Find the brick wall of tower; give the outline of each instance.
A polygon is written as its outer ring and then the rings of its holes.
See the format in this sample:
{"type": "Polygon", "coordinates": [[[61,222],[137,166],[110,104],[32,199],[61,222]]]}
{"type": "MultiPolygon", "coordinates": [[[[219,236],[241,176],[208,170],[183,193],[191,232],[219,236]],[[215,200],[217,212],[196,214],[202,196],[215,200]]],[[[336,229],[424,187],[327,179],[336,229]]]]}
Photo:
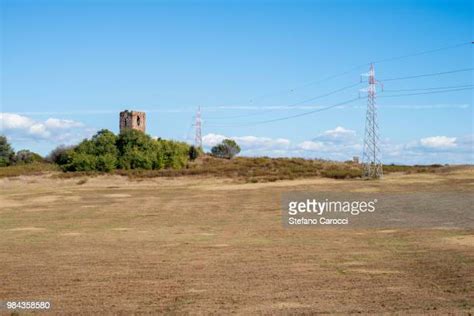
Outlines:
{"type": "Polygon", "coordinates": [[[143,112],[133,111],[129,111],[128,110],[120,112],[120,120],[119,124],[120,130],[121,131],[125,129],[133,129],[138,130],[144,132],[146,131],[146,114],[143,112]]]}

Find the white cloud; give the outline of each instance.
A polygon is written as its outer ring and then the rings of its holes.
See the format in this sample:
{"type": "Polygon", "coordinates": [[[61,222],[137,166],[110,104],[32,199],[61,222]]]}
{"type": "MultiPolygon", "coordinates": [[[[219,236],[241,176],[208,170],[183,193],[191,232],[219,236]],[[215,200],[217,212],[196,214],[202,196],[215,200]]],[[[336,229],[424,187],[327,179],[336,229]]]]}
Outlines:
{"type": "Polygon", "coordinates": [[[53,129],[65,129],[78,127],[82,127],[83,125],[82,123],[71,120],[65,120],[53,118],[50,118],[45,121],[44,125],[48,128],[53,129]]]}
{"type": "Polygon", "coordinates": [[[84,126],[82,123],[76,121],[59,119],[55,118],[50,118],[45,121],[37,121],[26,116],[13,113],[0,113],[0,132],[14,139],[29,140],[27,139],[36,140],[69,141],[76,139],[72,136],[78,136],[83,132],[75,130],[84,126]]]}
{"type": "Polygon", "coordinates": [[[32,125],[27,129],[28,133],[34,136],[36,136],[44,138],[48,138],[51,136],[51,132],[47,130],[47,128],[44,124],[40,123],[36,123],[32,125]]]}
{"type": "Polygon", "coordinates": [[[0,111],[0,127],[2,130],[5,129],[26,129],[30,127],[34,124],[34,121],[29,118],[25,116],[20,115],[11,113],[1,113],[0,111]]]}
{"type": "Polygon", "coordinates": [[[347,129],[343,127],[339,126],[334,129],[325,131],[313,139],[315,141],[320,141],[334,143],[354,143],[356,140],[356,132],[353,130],[347,129]]]}
{"type": "Polygon", "coordinates": [[[320,142],[310,141],[304,141],[298,145],[298,148],[307,151],[320,151],[324,149],[325,148],[324,144],[320,142]]]}
{"type": "Polygon", "coordinates": [[[243,150],[271,150],[284,149],[290,147],[290,140],[282,138],[273,139],[268,137],[248,136],[227,137],[227,136],[216,134],[210,134],[203,136],[203,145],[206,147],[211,147],[221,142],[226,138],[230,138],[236,141],[243,150]]]}
{"type": "Polygon", "coordinates": [[[218,144],[228,137],[225,136],[211,133],[204,136],[203,135],[202,141],[203,145],[207,147],[212,147],[218,144]]]}
{"type": "Polygon", "coordinates": [[[456,147],[456,138],[454,137],[440,136],[432,136],[434,137],[430,137],[424,138],[420,140],[420,144],[424,147],[428,148],[443,149],[451,148],[456,147]]]}
{"type": "MultiPolygon", "coordinates": [[[[322,132],[312,140],[307,140],[297,143],[293,143],[287,139],[277,139],[266,137],[249,136],[231,137],[242,147],[242,155],[253,156],[292,157],[320,158],[338,160],[347,160],[355,156],[362,156],[363,148],[363,139],[353,130],[340,126],[322,132]]],[[[383,163],[417,164],[446,163],[474,163],[473,149],[474,139],[473,135],[456,137],[432,136],[403,143],[399,143],[388,139],[383,140],[381,144],[381,155],[383,163]]],[[[218,134],[207,134],[203,139],[203,144],[207,147],[211,147],[228,137],[218,134]]]]}
{"type": "Polygon", "coordinates": [[[335,128],[324,131],[311,140],[309,141],[304,141],[297,145],[297,149],[301,151],[306,156],[312,157],[316,156],[319,158],[343,160],[351,159],[354,156],[360,156],[362,149],[362,140],[357,138],[357,134],[356,131],[339,126],[335,128]]]}
{"type": "Polygon", "coordinates": [[[391,141],[384,141],[382,144],[382,160],[386,163],[415,164],[431,164],[436,163],[463,164],[467,163],[470,164],[474,163],[474,154],[473,149],[474,139],[474,135],[465,135],[457,137],[437,136],[428,137],[404,143],[395,143],[391,141]]]}
{"type": "Polygon", "coordinates": [[[257,148],[259,149],[264,148],[279,149],[288,147],[290,144],[290,140],[282,138],[274,139],[266,137],[246,136],[242,137],[236,137],[232,139],[234,139],[245,148],[257,148]]]}
{"type": "Polygon", "coordinates": [[[203,145],[208,148],[216,145],[226,138],[230,138],[236,141],[242,149],[242,155],[259,156],[270,156],[279,157],[286,156],[297,157],[337,159],[343,160],[348,159],[354,155],[358,155],[361,150],[361,144],[358,142],[355,131],[340,126],[320,133],[314,140],[307,140],[297,144],[293,144],[289,139],[283,138],[275,138],[252,136],[244,136],[228,137],[224,135],[216,134],[208,134],[203,137],[203,145]]]}

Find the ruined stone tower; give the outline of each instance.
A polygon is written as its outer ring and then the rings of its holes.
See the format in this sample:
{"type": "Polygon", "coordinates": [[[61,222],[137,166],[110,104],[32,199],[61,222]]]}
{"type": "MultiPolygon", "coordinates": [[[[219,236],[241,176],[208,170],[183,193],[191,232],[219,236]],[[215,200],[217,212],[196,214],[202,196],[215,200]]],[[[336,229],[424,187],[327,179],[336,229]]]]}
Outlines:
{"type": "Polygon", "coordinates": [[[145,112],[131,111],[126,110],[121,112],[120,113],[120,132],[125,129],[133,129],[145,132],[146,128],[146,116],[145,112]]]}

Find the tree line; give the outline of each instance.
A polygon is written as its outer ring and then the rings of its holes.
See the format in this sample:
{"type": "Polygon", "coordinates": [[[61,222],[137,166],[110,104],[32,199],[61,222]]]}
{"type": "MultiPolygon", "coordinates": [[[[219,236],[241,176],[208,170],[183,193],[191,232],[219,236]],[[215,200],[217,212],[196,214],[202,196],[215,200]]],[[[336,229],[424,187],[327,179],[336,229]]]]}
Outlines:
{"type": "MultiPolygon", "coordinates": [[[[21,150],[15,153],[5,136],[0,136],[0,167],[12,165],[39,162],[49,162],[58,164],[63,171],[98,171],[107,172],[117,169],[138,169],[155,170],[168,168],[179,169],[185,167],[190,160],[194,160],[204,152],[200,149],[183,142],[160,139],[155,139],[140,131],[129,129],[123,131],[117,135],[106,129],[99,131],[89,139],[85,139],[76,146],[58,146],[45,158],[28,150],[21,150]]],[[[211,149],[211,155],[220,158],[231,159],[240,152],[240,148],[234,140],[226,139],[211,149]]]]}

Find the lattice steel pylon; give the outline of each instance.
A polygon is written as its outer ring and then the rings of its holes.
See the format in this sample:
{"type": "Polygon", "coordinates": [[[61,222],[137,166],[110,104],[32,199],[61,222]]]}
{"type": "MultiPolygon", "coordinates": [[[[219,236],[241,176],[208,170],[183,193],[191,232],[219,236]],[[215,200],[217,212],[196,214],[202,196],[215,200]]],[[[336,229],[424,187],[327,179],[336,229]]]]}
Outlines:
{"type": "Polygon", "coordinates": [[[199,105],[195,118],[195,140],[194,144],[196,148],[201,148],[202,150],[202,124],[200,107],[199,105]]]}
{"type": "Polygon", "coordinates": [[[368,97],[367,105],[364,142],[363,154],[364,172],[364,177],[369,178],[381,178],[383,175],[383,169],[381,161],[380,144],[379,128],[377,115],[376,96],[376,85],[381,83],[375,79],[375,73],[373,64],[371,64],[368,76],[368,82],[369,84],[366,90],[368,97]]]}

